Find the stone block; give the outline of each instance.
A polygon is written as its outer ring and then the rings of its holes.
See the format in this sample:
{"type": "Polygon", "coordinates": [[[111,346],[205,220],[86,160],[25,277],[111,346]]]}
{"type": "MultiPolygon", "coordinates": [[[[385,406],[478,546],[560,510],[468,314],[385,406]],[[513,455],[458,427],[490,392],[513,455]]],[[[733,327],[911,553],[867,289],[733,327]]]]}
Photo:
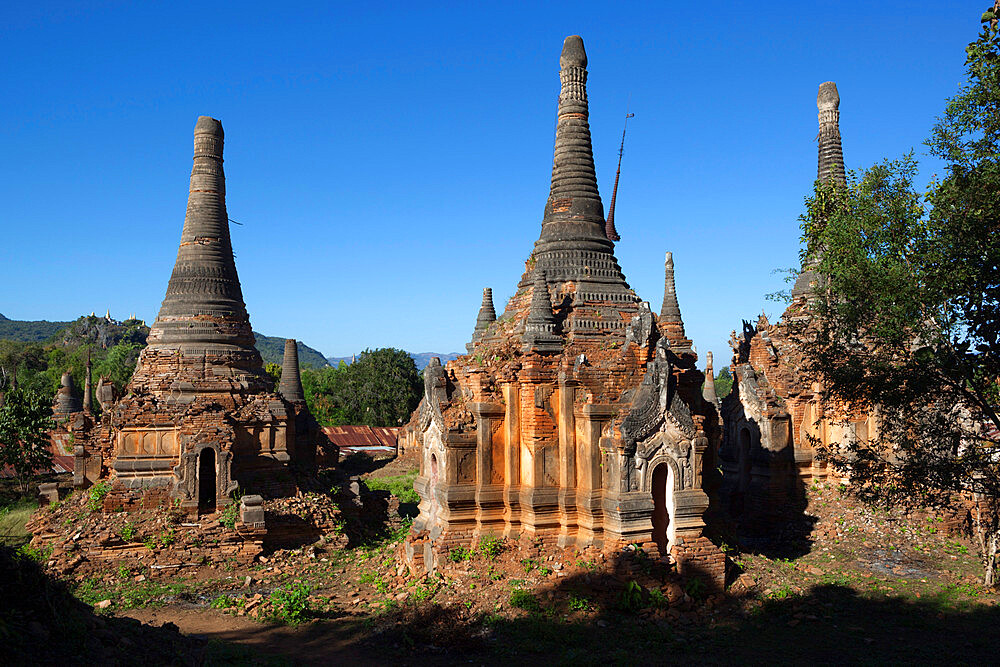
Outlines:
{"type": "Polygon", "coordinates": [[[43,483],[39,485],[39,500],[41,505],[46,505],[58,502],[59,498],[58,487],[57,483],[43,483]]]}
{"type": "Polygon", "coordinates": [[[241,498],[240,513],[240,521],[248,526],[252,528],[264,528],[265,522],[263,503],[263,498],[258,495],[246,495],[241,498]]]}

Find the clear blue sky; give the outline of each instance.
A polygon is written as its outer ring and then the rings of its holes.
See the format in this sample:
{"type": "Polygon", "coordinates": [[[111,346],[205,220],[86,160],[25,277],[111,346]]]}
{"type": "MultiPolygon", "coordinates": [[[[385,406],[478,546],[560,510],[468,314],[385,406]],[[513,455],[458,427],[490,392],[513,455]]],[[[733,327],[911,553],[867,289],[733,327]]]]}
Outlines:
{"type": "Polygon", "coordinates": [[[0,312],[13,319],[68,319],[109,308],[120,319],[133,312],[152,323],[164,294],[183,222],[192,154],[192,131],[198,114],[220,118],[225,127],[228,204],[239,273],[254,328],[263,333],[297,338],[329,355],[347,355],[367,347],[392,346],[414,351],[459,351],[471,335],[484,285],[493,287],[498,311],[512,294],[538,232],[548,190],[562,38],[582,34],[589,54],[591,116],[596,162],[605,205],[609,199],[626,103],[632,110],[615,219],[623,239],[615,251],[632,287],[659,309],[664,250],[675,254],[678,294],[688,333],[700,351],[714,350],[718,366],[729,360],[728,333],[764,310],[776,316],[781,308],[762,297],[783,285],[771,269],[798,265],[798,217],[816,174],[817,84],[834,79],[841,93],[841,126],[848,169],[922,148],[934,120],[964,78],[964,46],[975,38],[986,0],[945,2],[533,3],[193,3],[5,3],[0,12],[0,152],[0,285],[0,312]]]}

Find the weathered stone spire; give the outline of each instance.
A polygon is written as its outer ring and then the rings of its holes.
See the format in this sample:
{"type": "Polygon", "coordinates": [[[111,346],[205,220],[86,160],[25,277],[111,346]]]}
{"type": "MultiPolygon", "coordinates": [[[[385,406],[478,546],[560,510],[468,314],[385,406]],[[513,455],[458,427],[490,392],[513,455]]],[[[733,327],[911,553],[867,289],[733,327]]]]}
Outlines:
{"type": "Polygon", "coordinates": [[[91,414],[93,411],[92,388],[92,368],[90,350],[88,349],[87,359],[85,369],[85,382],[83,398],[83,409],[86,414],[91,414]]]}
{"type": "MultiPolygon", "coordinates": [[[[817,180],[842,186],[846,185],[846,179],[841,136],[839,128],[839,93],[835,82],[830,81],[820,84],[817,97],[818,120],[819,124],[817,180]]],[[[814,268],[818,262],[816,258],[809,258],[797,278],[791,292],[793,301],[807,294],[818,278],[814,268]]]]}
{"type": "Polygon", "coordinates": [[[297,349],[297,342],[293,339],[286,339],[283,358],[282,371],[277,391],[289,402],[300,402],[305,400],[300,373],[297,349]]]}
{"type": "Polygon", "coordinates": [[[63,373],[61,380],[61,385],[56,394],[53,406],[53,411],[56,416],[66,416],[72,413],[81,411],[82,407],[80,401],[75,395],[75,389],[73,379],[71,374],[68,370],[63,373]]]}
{"type": "Polygon", "coordinates": [[[830,81],[820,84],[817,99],[818,117],[819,123],[818,146],[818,164],[817,179],[824,182],[831,181],[844,186],[846,179],[841,138],[839,127],[839,109],[840,97],[835,82],[830,81]]]}
{"type": "Polygon", "coordinates": [[[713,364],[713,355],[711,351],[707,351],[706,357],[705,383],[703,389],[703,396],[706,401],[714,404],[718,404],[719,400],[716,393],[715,386],[713,364]]]}
{"type": "MultiPolygon", "coordinates": [[[[569,282],[613,283],[617,292],[628,289],[613,253],[613,244],[606,235],[603,205],[598,191],[589,126],[589,110],[586,87],[587,75],[587,58],[582,39],[576,35],[565,38],[560,64],[560,90],[550,192],[544,211],[541,233],[534,250],[535,269],[545,270],[549,284],[569,282]]],[[[526,274],[520,287],[527,287],[534,280],[526,274]]]]}
{"type": "Polygon", "coordinates": [[[478,314],[475,328],[471,342],[466,345],[468,352],[471,353],[476,343],[480,341],[491,323],[493,323],[497,318],[492,298],[492,288],[484,288],[481,307],[478,314]]]}
{"type": "Polygon", "coordinates": [[[253,393],[266,391],[268,385],[261,358],[254,346],[254,340],[235,265],[226,207],[223,162],[223,129],[220,121],[203,115],[197,121],[194,133],[194,155],[187,209],[176,261],[159,314],[148,335],[148,347],[143,351],[132,383],[162,386],[162,373],[156,372],[155,363],[143,363],[159,355],[173,355],[177,360],[175,389],[185,392],[238,390],[253,393]]]}
{"type": "Polygon", "coordinates": [[[528,352],[533,350],[539,352],[560,352],[562,348],[562,342],[559,336],[555,333],[556,323],[547,286],[545,271],[536,269],[532,292],[531,304],[525,323],[522,351],[528,352]]]}
{"type": "Polygon", "coordinates": [[[254,343],[235,265],[225,199],[225,178],[223,168],[223,129],[220,121],[204,116],[198,118],[194,134],[194,158],[187,209],[178,255],[158,317],[150,333],[150,339],[155,343],[219,343],[250,348],[254,343]]]}
{"type": "Polygon", "coordinates": [[[674,271],[674,264],[672,256],[672,252],[666,252],[665,259],[665,273],[664,294],[660,314],[660,321],[663,322],[679,324],[683,325],[681,314],[676,294],[674,271]]]}

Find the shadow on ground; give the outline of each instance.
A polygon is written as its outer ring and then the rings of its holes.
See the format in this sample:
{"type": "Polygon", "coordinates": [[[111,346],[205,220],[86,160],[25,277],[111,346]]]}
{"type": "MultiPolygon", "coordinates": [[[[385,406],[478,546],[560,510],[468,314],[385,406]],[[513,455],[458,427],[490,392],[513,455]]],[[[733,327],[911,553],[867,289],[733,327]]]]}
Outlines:
{"type": "MultiPolygon", "coordinates": [[[[698,662],[714,664],[749,662],[836,664],[847,662],[880,663],[992,663],[998,648],[994,632],[1000,620],[1000,609],[966,599],[949,590],[917,600],[864,592],[841,584],[818,584],[798,595],[789,593],[779,599],[757,599],[753,591],[740,600],[706,595],[707,591],[686,584],[689,593],[667,605],[655,587],[663,574],[660,563],[647,564],[633,555],[622,555],[612,571],[578,574],[523,590],[510,578],[509,598],[500,601],[503,613],[472,611],[462,603],[460,590],[451,602],[389,603],[381,613],[320,622],[298,628],[262,629],[250,638],[237,629],[202,635],[223,642],[239,642],[301,664],[325,664],[348,657],[363,664],[390,659],[394,664],[444,664],[470,661],[480,664],[506,664],[515,659],[561,664],[651,663],[698,662]]],[[[667,571],[666,583],[681,581],[667,571]]],[[[438,592],[447,585],[438,581],[438,592]]]]}

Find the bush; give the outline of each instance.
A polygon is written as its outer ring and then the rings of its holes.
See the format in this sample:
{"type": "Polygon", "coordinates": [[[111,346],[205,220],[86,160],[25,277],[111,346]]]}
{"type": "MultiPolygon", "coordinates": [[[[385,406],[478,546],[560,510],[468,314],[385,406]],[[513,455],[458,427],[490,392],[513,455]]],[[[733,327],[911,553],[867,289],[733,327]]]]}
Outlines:
{"type": "Polygon", "coordinates": [[[105,481],[101,481],[93,486],[89,491],[88,508],[91,512],[99,512],[103,507],[103,500],[110,490],[109,484],[105,481]]]}
{"type": "Polygon", "coordinates": [[[309,596],[311,591],[310,587],[302,583],[297,583],[284,588],[278,588],[271,593],[270,600],[274,609],[273,614],[276,619],[289,624],[296,624],[306,620],[309,609],[309,596]]]}
{"type": "Polygon", "coordinates": [[[239,517],[239,502],[235,500],[226,505],[222,512],[218,522],[224,527],[228,529],[233,529],[239,517]]]}
{"type": "Polygon", "coordinates": [[[471,552],[465,547],[457,547],[449,550],[449,559],[453,562],[457,563],[469,560],[471,556],[471,552]]]}
{"type": "Polygon", "coordinates": [[[506,546],[503,539],[492,535],[486,535],[481,538],[478,547],[478,549],[483,556],[489,560],[494,560],[505,550],[506,546]]]}
{"type": "Polygon", "coordinates": [[[636,611],[642,608],[642,595],[643,589],[636,581],[632,580],[627,583],[619,598],[619,607],[625,611],[636,611]]]}
{"type": "Polygon", "coordinates": [[[119,535],[122,540],[126,542],[131,542],[134,538],[136,534],[136,528],[133,523],[129,522],[124,525],[121,530],[119,535]]]}

